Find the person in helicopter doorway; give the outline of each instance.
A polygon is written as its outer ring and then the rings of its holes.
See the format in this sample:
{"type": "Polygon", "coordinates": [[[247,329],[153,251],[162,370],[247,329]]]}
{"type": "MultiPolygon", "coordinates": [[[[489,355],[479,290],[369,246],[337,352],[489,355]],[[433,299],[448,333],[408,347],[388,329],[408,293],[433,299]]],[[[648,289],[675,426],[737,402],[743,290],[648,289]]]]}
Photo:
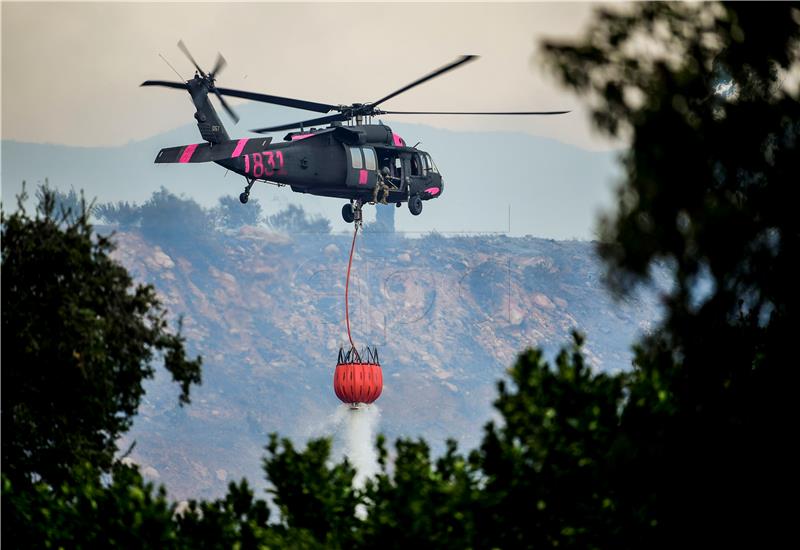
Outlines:
{"type": "Polygon", "coordinates": [[[374,192],[373,201],[374,203],[388,204],[387,200],[391,189],[396,188],[391,181],[391,173],[388,167],[384,166],[378,173],[377,181],[374,192]]]}

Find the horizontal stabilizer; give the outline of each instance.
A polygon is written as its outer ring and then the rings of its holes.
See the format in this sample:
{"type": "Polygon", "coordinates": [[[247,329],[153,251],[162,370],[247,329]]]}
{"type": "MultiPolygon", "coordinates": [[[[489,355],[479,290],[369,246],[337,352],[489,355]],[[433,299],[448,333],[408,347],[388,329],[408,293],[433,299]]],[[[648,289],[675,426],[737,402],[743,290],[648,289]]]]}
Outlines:
{"type": "Polygon", "coordinates": [[[189,163],[210,162],[233,158],[256,152],[262,152],[272,141],[271,137],[245,138],[237,140],[232,140],[217,144],[204,143],[165,148],[159,151],[154,163],[189,163]]]}

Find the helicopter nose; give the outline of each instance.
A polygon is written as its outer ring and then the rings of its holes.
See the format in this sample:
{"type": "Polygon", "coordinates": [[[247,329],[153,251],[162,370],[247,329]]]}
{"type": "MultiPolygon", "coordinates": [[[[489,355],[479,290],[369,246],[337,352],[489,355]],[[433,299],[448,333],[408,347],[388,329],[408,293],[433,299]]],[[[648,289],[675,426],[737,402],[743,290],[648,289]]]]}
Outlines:
{"type": "Polygon", "coordinates": [[[438,183],[437,185],[433,185],[425,189],[425,194],[430,198],[437,197],[441,194],[442,190],[442,184],[438,183]]]}

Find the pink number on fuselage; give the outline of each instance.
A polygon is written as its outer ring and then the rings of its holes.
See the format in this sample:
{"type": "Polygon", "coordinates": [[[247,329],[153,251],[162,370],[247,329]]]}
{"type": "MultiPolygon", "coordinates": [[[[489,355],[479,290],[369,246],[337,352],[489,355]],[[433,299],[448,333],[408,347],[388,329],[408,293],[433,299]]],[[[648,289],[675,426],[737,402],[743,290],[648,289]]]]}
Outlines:
{"type": "Polygon", "coordinates": [[[275,151],[275,152],[277,159],[277,169],[279,174],[285,174],[284,165],[284,160],[283,156],[282,151],[279,150],[275,151]]]}
{"type": "Polygon", "coordinates": [[[266,158],[267,164],[264,171],[265,176],[272,176],[274,172],[275,165],[274,156],[272,151],[263,151],[266,158]]]}
{"type": "Polygon", "coordinates": [[[264,173],[264,168],[263,159],[261,153],[253,153],[253,176],[257,178],[263,177],[264,173]]]}
{"type": "MultiPolygon", "coordinates": [[[[267,150],[262,153],[252,153],[252,174],[254,178],[268,177],[277,174],[285,174],[284,167],[284,159],[282,151],[273,151],[267,150]],[[264,157],[266,157],[266,165],[264,162],[264,157]]],[[[251,167],[251,154],[244,155],[244,173],[249,175],[251,167]]]]}

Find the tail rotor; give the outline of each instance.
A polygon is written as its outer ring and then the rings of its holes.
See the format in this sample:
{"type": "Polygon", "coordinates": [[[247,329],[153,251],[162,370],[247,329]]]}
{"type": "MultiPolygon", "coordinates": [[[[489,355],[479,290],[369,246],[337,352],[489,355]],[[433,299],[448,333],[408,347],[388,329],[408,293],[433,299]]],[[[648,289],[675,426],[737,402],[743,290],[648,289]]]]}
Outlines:
{"type": "Polygon", "coordinates": [[[239,117],[233,110],[225,100],[219,91],[216,87],[215,82],[216,76],[226,67],[227,63],[224,57],[219,53],[215,64],[211,72],[206,74],[194,58],[182,40],[179,40],[178,47],[195,67],[199,76],[204,80],[209,92],[214,93],[219,100],[222,106],[235,123],[238,123],[239,117]]]}

